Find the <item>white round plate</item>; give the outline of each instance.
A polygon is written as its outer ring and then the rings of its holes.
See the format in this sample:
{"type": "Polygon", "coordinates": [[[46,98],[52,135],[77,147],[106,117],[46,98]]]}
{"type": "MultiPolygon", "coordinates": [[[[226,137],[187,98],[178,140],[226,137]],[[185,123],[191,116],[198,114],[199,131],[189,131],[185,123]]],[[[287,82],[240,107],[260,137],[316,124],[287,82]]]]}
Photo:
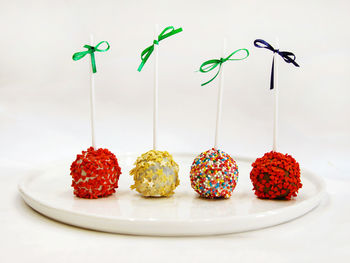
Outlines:
{"type": "Polygon", "coordinates": [[[108,232],[127,234],[167,236],[206,235],[232,233],[258,229],[279,224],[296,218],[306,213],[319,204],[325,192],[324,182],[318,177],[307,171],[302,171],[302,180],[303,186],[300,190],[297,198],[289,201],[278,200],[262,200],[255,197],[249,177],[252,160],[241,158],[235,158],[239,168],[239,180],[231,198],[211,200],[200,198],[192,189],[190,185],[189,174],[190,167],[195,155],[191,154],[174,154],[173,157],[180,167],[180,184],[172,197],[164,198],[145,198],[128,188],[132,183],[132,178],[129,173],[138,154],[126,154],[117,156],[122,170],[117,192],[109,197],[91,200],[74,197],[71,186],[70,165],[72,160],[50,165],[25,177],[19,184],[19,190],[26,203],[38,212],[56,220],[72,225],[90,229],[108,232]]]}

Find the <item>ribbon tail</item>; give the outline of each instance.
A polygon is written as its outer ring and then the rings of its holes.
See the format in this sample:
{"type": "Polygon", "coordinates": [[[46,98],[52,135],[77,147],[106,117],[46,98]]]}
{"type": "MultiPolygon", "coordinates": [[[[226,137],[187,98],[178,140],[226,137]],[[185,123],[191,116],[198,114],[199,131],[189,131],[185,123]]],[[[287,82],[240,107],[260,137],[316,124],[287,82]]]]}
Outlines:
{"type": "Polygon", "coordinates": [[[138,70],[140,73],[142,69],[145,64],[151,55],[154,49],[154,45],[151,45],[151,46],[145,49],[141,54],[141,63],[138,68],[138,70]]]}
{"type": "Polygon", "coordinates": [[[142,58],[141,62],[138,68],[138,70],[140,73],[142,69],[145,64],[150,56],[152,52],[149,52],[148,50],[148,52],[144,58],[142,58]]]}
{"type": "Polygon", "coordinates": [[[273,56],[272,67],[271,71],[270,86],[270,90],[274,89],[274,60],[275,56],[273,56]]]}
{"type": "Polygon", "coordinates": [[[293,65],[297,66],[295,67],[300,67],[298,63],[294,61],[292,61],[293,65]]]}
{"type": "Polygon", "coordinates": [[[137,68],[138,72],[142,72],[141,71],[145,63],[144,61],[141,61],[141,63],[138,68],[138,70],[137,68]]]}
{"type": "Polygon", "coordinates": [[[96,67],[95,57],[94,53],[89,54],[91,55],[91,62],[92,68],[92,72],[95,73],[97,72],[96,67]]]}
{"type": "Polygon", "coordinates": [[[216,74],[213,78],[206,82],[202,84],[200,85],[203,86],[204,86],[208,84],[214,80],[218,75],[220,71],[221,67],[221,64],[216,74]]]}

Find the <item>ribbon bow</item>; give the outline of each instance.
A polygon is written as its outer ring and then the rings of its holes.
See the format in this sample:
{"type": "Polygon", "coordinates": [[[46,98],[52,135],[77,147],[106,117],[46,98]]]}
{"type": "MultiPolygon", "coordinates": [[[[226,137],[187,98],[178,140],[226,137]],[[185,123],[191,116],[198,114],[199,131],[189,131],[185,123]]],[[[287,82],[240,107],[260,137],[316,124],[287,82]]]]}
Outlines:
{"type": "Polygon", "coordinates": [[[105,52],[109,50],[110,48],[110,46],[108,42],[106,41],[100,41],[96,46],[84,45],[85,46],[83,47],[88,49],[85,51],[77,52],[73,54],[72,59],[75,61],[82,59],[85,55],[90,54],[91,58],[91,62],[92,68],[93,73],[96,73],[96,65],[94,52],[105,52]],[[104,43],[108,45],[107,46],[105,49],[99,49],[98,47],[104,43]]]}
{"type": "Polygon", "coordinates": [[[218,66],[219,66],[219,68],[217,72],[213,78],[206,82],[200,85],[203,86],[209,83],[215,79],[218,75],[220,71],[221,67],[223,63],[229,60],[233,61],[242,60],[246,59],[249,55],[249,51],[246,49],[238,49],[230,54],[228,57],[224,58],[216,59],[212,59],[204,62],[200,67],[199,71],[203,73],[206,73],[214,69],[218,66]],[[232,58],[231,60],[231,57],[240,51],[244,51],[246,52],[246,56],[242,58],[232,58]]]}
{"type": "Polygon", "coordinates": [[[172,26],[168,26],[159,34],[158,39],[153,41],[153,44],[142,51],[141,56],[141,63],[138,68],[139,73],[140,72],[145,64],[152,53],[154,49],[154,44],[159,45],[159,42],[166,38],[167,38],[184,30],[181,28],[176,29],[172,26]]]}
{"type": "MultiPolygon", "coordinates": [[[[295,62],[296,58],[296,57],[292,52],[284,51],[280,51],[279,49],[275,49],[267,42],[261,39],[256,39],[254,42],[255,47],[261,48],[265,48],[271,51],[280,55],[286,63],[292,63],[294,66],[299,67],[299,65],[295,62]],[[263,45],[258,45],[261,44],[263,45]]],[[[270,84],[270,89],[271,91],[274,87],[274,59],[275,57],[273,56],[272,66],[270,84]]]]}

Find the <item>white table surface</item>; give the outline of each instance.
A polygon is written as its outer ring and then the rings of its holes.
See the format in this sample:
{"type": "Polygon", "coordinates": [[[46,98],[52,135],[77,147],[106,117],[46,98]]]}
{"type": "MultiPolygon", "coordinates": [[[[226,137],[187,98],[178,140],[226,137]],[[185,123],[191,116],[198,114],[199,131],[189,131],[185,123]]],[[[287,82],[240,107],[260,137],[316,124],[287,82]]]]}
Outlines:
{"type": "Polygon", "coordinates": [[[99,262],[103,261],[124,262],[208,262],[216,261],[225,262],[298,262],[340,262],[350,256],[349,230],[350,226],[350,212],[348,203],[350,182],[344,179],[326,179],[328,195],[317,208],[306,215],[291,222],[261,230],[228,235],[201,237],[152,237],[132,236],[103,233],[81,229],[53,221],[39,214],[26,205],[17,191],[17,181],[28,171],[28,167],[13,164],[2,164],[2,172],[8,176],[0,176],[0,183],[3,187],[3,200],[0,204],[1,240],[1,262],[99,262]]]}
{"type": "Polygon", "coordinates": [[[0,185],[3,192],[0,204],[0,262],[95,262],[299,262],[348,262],[350,257],[350,170],[348,165],[350,152],[349,56],[349,1],[297,1],[259,0],[217,1],[189,0],[166,1],[162,0],[134,1],[95,1],[14,1],[3,1],[0,10],[1,32],[0,89],[0,185]],[[272,126],[272,96],[268,88],[272,55],[253,47],[253,40],[260,37],[272,42],[279,35],[281,49],[295,52],[300,69],[281,62],[279,74],[280,100],[279,151],[292,154],[302,166],[323,177],[327,183],[328,197],[312,212],[291,222],[262,230],[231,235],[189,238],[164,238],[116,235],[85,230],[55,222],[35,212],[23,202],[17,190],[17,183],[29,170],[42,164],[64,158],[72,159],[90,144],[88,75],[89,59],[74,63],[70,57],[84,45],[92,32],[98,40],[109,40],[111,51],[97,57],[99,74],[96,74],[96,129],[98,146],[106,147],[116,154],[130,151],[143,152],[150,149],[152,142],[152,93],[153,65],[147,65],[141,73],[137,72],[140,51],[150,43],[155,22],[165,25],[183,26],[184,32],[161,45],[160,66],[159,145],[170,152],[199,152],[210,148],[214,136],[216,89],[214,84],[202,89],[199,84],[208,79],[209,75],[193,73],[202,61],[219,56],[221,38],[227,36],[232,50],[246,46],[252,54],[244,63],[228,63],[225,67],[225,90],[220,144],[223,150],[232,155],[259,156],[270,149],[272,126]]]}

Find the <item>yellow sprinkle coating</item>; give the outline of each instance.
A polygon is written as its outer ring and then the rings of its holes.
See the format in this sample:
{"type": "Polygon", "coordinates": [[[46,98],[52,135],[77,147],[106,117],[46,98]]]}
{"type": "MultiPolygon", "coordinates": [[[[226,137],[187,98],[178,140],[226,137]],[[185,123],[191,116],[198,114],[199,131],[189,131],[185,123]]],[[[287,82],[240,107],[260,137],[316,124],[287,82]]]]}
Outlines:
{"type": "Polygon", "coordinates": [[[134,189],[144,196],[150,196],[154,197],[165,196],[169,196],[173,194],[175,189],[179,184],[178,174],[179,168],[178,164],[174,161],[172,156],[166,151],[151,150],[139,156],[134,164],[136,166],[130,171],[130,175],[134,175],[134,184],[129,188],[134,189]]]}

